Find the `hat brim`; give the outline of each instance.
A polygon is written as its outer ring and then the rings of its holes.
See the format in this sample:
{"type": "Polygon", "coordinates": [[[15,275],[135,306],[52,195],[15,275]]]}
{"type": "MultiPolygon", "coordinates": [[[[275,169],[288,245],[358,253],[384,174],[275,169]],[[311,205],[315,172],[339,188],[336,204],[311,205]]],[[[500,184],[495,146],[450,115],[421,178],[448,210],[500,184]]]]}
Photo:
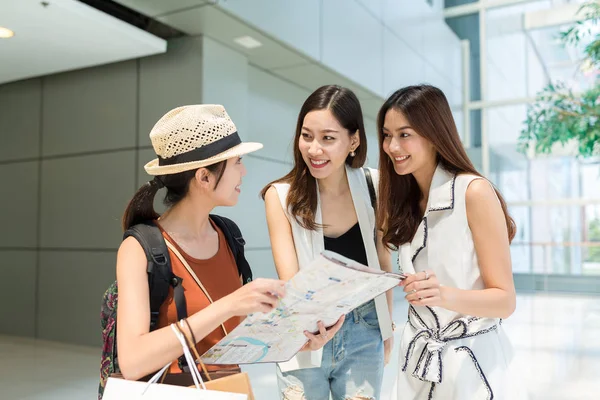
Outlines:
{"type": "Polygon", "coordinates": [[[146,171],[149,175],[161,175],[174,174],[199,168],[208,166],[231,158],[236,157],[256,151],[263,147],[262,143],[244,142],[212,157],[202,160],[178,164],[160,166],[158,158],[155,159],[147,163],[144,167],[146,171]]]}

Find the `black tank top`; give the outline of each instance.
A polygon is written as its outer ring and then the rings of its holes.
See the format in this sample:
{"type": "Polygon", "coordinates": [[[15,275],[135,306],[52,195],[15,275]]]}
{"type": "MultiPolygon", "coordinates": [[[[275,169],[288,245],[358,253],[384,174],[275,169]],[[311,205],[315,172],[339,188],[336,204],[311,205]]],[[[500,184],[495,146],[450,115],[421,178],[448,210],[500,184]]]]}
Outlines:
{"type": "Polygon", "coordinates": [[[326,250],[332,251],[367,266],[368,264],[367,257],[359,224],[358,221],[355,225],[342,235],[336,238],[331,238],[324,235],[324,246],[326,250]]]}

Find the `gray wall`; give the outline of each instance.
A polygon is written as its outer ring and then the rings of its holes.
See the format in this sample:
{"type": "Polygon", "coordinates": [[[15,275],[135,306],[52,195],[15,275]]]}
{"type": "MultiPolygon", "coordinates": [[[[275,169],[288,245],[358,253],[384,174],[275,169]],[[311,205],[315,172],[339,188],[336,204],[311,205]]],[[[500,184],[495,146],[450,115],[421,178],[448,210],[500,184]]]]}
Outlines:
{"type": "Polygon", "coordinates": [[[93,345],[100,344],[99,311],[103,292],[115,278],[115,257],[121,234],[120,219],[130,197],[148,177],[143,171],[143,163],[150,160],[153,154],[148,137],[151,126],[168,110],[182,104],[202,102],[202,38],[187,38],[170,42],[168,54],[0,85],[0,178],[3,189],[0,198],[0,277],[0,334],[6,334],[93,345]]]}
{"type": "MultiPolygon", "coordinates": [[[[264,204],[257,194],[264,185],[289,171],[296,119],[301,106],[310,91],[283,80],[249,63],[244,55],[205,37],[193,37],[170,42],[167,54],[0,86],[0,136],[5,142],[0,148],[0,176],[4,189],[0,201],[0,217],[4,228],[0,234],[0,267],[3,278],[0,282],[0,333],[91,345],[101,344],[99,315],[102,293],[115,278],[115,254],[121,238],[120,219],[128,201],[139,186],[149,179],[142,166],[154,157],[148,136],[153,125],[166,111],[183,104],[212,103],[223,104],[234,121],[243,140],[263,142],[264,150],[243,157],[248,173],[244,179],[239,203],[236,207],[217,209],[218,213],[232,217],[240,226],[247,242],[246,254],[256,276],[276,277],[265,219],[264,204]]],[[[374,120],[365,119],[369,139],[368,164],[376,168],[378,154],[374,120]]],[[[159,205],[160,192],[154,205],[159,205]]]]}

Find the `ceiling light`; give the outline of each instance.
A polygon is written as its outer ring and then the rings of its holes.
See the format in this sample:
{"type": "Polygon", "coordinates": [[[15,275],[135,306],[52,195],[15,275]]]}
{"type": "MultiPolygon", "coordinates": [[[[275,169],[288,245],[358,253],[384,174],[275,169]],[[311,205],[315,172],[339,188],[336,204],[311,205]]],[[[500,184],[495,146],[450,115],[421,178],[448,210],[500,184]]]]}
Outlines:
{"type": "Polygon", "coordinates": [[[244,36],[236,38],[233,41],[244,47],[248,49],[251,49],[256,48],[262,46],[262,43],[253,38],[249,36],[244,36]]]}
{"type": "Polygon", "coordinates": [[[0,38],[7,39],[5,38],[10,38],[14,36],[14,32],[12,30],[0,26],[0,38]]]}

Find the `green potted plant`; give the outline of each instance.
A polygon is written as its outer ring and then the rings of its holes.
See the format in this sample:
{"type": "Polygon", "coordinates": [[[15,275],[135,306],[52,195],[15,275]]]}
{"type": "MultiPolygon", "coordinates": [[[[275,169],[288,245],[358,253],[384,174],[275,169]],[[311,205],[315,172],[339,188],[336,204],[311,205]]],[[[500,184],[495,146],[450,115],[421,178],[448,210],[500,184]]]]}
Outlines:
{"type": "Polygon", "coordinates": [[[562,82],[550,83],[536,96],[536,100],[528,109],[525,126],[521,133],[519,140],[519,150],[525,153],[532,151],[537,154],[548,154],[558,145],[563,145],[573,141],[577,144],[578,155],[588,157],[600,155],[600,34],[597,30],[600,24],[600,1],[594,0],[583,4],[578,12],[584,17],[566,31],[561,32],[560,39],[566,46],[578,46],[586,43],[583,53],[584,57],[581,61],[581,68],[595,76],[592,85],[582,92],[576,93],[562,82]]]}

